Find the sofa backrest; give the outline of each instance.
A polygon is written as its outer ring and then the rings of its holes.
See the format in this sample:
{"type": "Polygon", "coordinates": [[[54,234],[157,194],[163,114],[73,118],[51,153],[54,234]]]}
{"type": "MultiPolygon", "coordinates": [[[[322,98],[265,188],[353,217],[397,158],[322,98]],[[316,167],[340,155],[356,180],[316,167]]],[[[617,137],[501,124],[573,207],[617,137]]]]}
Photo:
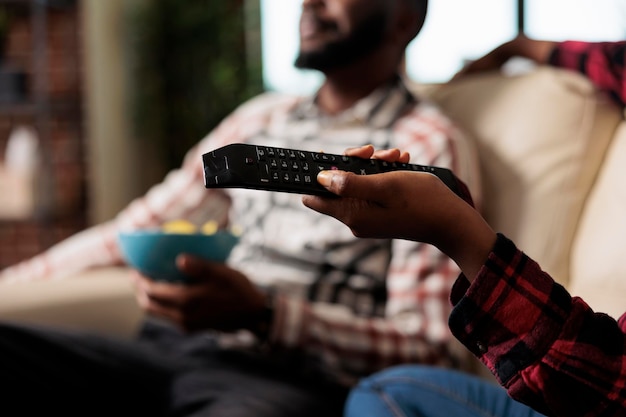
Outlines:
{"type": "Polygon", "coordinates": [[[595,90],[587,79],[573,72],[546,67],[539,67],[525,74],[509,76],[498,73],[484,73],[433,87],[416,89],[434,101],[474,140],[479,157],[483,195],[481,211],[493,228],[514,240],[519,247],[536,260],[559,282],[568,285],[572,243],[583,207],[622,115],[621,111],[595,90]]]}
{"type": "Polygon", "coordinates": [[[571,273],[569,287],[571,294],[582,296],[596,311],[608,313],[617,318],[626,310],[626,184],[624,180],[626,176],[626,122],[622,122],[609,148],[595,184],[587,200],[574,241],[571,260],[571,273]]]}

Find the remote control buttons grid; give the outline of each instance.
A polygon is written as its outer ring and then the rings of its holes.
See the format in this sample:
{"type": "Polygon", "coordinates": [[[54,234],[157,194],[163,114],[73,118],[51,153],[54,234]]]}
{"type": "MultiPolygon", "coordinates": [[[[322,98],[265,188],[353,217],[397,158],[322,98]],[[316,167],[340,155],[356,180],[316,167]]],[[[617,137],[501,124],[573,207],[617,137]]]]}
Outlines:
{"type": "MultiPolygon", "coordinates": [[[[373,159],[365,161],[354,159],[348,156],[279,148],[256,146],[256,153],[261,183],[275,183],[293,185],[317,185],[316,176],[319,171],[326,170],[343,169],[361,175],[366,175],[401,170],[417,171],[435,173],[435,167],[403,163],[390,162],[373,159]]],[[[246,165],[251,163],[250,159],[246,157],[246,165]]]]}
{"type": "Polygon", "coordinates": [[[277,183],[300,185],[309,185],[316,184],[315,175],[311,168],[310,159],[310,153],[303,151],[262,147],[256,147],[256,153],[258,160],[258,165],[261,182],[266,183],[272,182],[277,183]]]}
{"type": "Polygon", "coordinates": [[[268,190],[325,195],[330,193],[317,183],[316,175],[321,170],[340,169],[358,174],[366,175],[401,170],[424,172],[436,175],[454,191],[459,193],[459,186],[452,172],[445,168],[423,165],[389,162],[373,159],[364,159],[342,155],[244,144],[233,144],[203,155],[206,188],[219,187],[236,187],[266,189],[268,190]]]}

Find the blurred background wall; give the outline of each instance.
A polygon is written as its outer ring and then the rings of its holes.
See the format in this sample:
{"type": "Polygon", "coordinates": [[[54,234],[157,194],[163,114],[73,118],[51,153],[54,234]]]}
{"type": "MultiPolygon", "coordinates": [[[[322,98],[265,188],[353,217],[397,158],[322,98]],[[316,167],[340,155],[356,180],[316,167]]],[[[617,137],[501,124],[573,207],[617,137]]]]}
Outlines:
{"type": "Polygon", "coordinates": [[[142,194],[170,170],[179,166],[186,151],[209,131],[239,103],[262,90],[259,29],[260,13],[257,0],[220,2],[206,0],[0,0],[0,268],[31,256],[91,224],[110,219],[134,198],[142,194]],[[1,210],[15,205],[22,197],[14,193],[13,157],[7,154],[8,143],[27,131],[37,142],[35,178],[21,212],[1,210]]]}
{"type": "Polygon", "coordinates": [[[12,136],[20,128],[28,129],[37,146],[32,157],[36,161],[33,181],[24,183],[22,187],[15,187],[11,181],[4,182],[7,188],[0,192],[0,206],[6,207],[27,195],[32,198],[32,204],[26,204],[23,213],[14,212],[0,218],[0,267],[32,254],[83,227],[87,221],[87,180],[84,91],[83,80],[84,51],[81,40],[81,10],[75,2],[55,1],[45,5],[40,2],[4,0],[0,2],[0,40],[2,44],[0,62],[1,99],[0,104],[0,150],[4,163],[2,172],[10,178],[21,175],[14,167],[24,155],[7,154],[9,139],[20,141],[25,135],[12,136]]]}

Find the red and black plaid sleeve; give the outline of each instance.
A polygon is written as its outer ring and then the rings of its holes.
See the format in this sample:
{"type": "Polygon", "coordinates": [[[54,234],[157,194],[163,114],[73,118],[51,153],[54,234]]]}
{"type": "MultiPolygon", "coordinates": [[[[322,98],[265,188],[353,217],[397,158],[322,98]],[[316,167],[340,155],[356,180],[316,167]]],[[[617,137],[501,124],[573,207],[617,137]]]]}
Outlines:
{"type": "Polygon", "coordinates": [[[626,105],[626,41],[612,42],[594,42],[567,41],[561,43],[553,50],[548,62],[552,65],[575,70],[585,75],[600,89],[607,92],[616,103],[623,107],[626,105]]]}
{"type": "Polygon", "coordinates": [[[490,369],[512,397],[549,416],[626,416],[626,321],[622,318],[619,323],[608,315],[594,312],[582,299],[570,296],[566,290],[540,269],[539,265],[515,247],[511,241],[499,234],[498,240],[488,260],[471,286],[464,276],[459,277],[452,294],[452,300],[455,305],[449,323],[454,335],[476,355],[490,369]]]}

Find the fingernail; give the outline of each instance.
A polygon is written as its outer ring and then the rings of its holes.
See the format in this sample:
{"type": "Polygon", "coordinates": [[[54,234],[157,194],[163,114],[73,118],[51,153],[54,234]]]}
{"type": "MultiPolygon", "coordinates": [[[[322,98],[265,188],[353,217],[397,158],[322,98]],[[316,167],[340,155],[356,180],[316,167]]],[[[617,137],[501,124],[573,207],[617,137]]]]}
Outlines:
{"type": "Polygon", "coordinates": [[[325,187],[329,187],[331,185],[333,174],[329,171],[323,170],[318,173],[317,178],[318,183],[325,187]]]}

